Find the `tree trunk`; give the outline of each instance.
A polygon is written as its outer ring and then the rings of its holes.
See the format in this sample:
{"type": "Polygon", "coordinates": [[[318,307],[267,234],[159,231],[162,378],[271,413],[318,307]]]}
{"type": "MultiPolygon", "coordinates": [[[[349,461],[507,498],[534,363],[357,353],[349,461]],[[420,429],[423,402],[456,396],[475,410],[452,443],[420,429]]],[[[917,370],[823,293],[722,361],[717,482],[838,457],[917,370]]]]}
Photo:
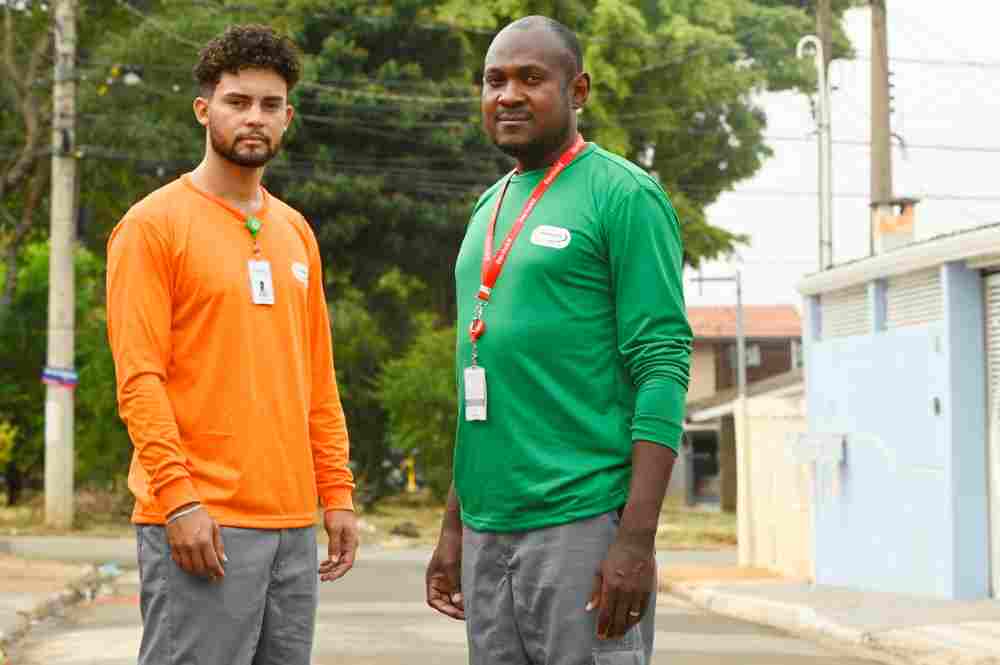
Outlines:
{"type": "Polygon", "coordinates": [[[7,500],[7,506],[14,506],[18,504],[23,486],[23,476],[13,460],[7,463],[5,473],[5,477],[7,500]]]}
{"type": "MultiPolygon", "coordinates": [[[[34,172],[29,179],[21,216],[14,229],[11,239],[4,252],[3,261],[6,267],[5,274],[5,282],[0,293],[0,321],[3,316],[5,307],[12,304],[16,293],[18,273],[18,260],[20,250],[31,230],[35,220],[35,212],[40,204],[49,179],[46,165],[40,162],[34,172]]],[[[8,216],[7,210],[0,210],[8,216]]]]}

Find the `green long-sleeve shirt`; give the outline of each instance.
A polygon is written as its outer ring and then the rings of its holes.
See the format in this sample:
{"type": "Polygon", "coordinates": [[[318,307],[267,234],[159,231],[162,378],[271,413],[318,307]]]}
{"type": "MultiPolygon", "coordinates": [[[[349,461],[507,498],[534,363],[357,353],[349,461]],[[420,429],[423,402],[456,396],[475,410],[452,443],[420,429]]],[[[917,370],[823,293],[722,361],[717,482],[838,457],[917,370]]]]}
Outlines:
{"type": "MultiPolygon", "coordinates": [[[[592,144],[563,171],[529,217],[496,284],[484,315],[486,332],[479,342],[479,362],[486,370],[488,420],[465,421],[463,371],[472,362],[468,331],[479,285],[485,235],[500,183],[490,188],[477,203],[457,260],[458,332],[457,352],[459,411],[454,474],[464,524],[481,531],[521,531],[583,519],[621,506],[626,501],[631,473],[631,442],[645,440],[676,449],[681,435],[692,339],[683,299],[681,245],[676,214],[659,184],[639,167],[592,144]]],[[[544,169],[515,175],[503,202],[493,243],[499,247],[530,194],[545,173],[544,169]]]]}

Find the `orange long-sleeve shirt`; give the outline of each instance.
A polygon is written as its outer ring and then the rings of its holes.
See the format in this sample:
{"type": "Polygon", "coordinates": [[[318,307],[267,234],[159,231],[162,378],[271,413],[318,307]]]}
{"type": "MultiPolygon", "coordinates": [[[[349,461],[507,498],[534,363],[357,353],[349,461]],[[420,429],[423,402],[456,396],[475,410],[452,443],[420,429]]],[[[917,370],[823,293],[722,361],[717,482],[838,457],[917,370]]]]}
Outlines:
{"type": "Polygon", "coordinates": [[[258,236],[261,253],[256,258],[244,215],[220,199],[198,190],[186,176],[150,194],[128,212],[109,238],[107,288],[109,338],[116,368],[119,410],[135,447],[128,480],[136,499],[133,522],[163,524],[166,514],[187,503],[200,501],[220,524],[248,528],[286,528],[314,524],[318,501],[326,509],[352,509],[353,478],[348,466],[348,436],[335,378],[329,321],[317,240],[300,214],[265,191],[263,208],[255,215],[263,224],[258,236]],[[248,262],[255,258],[269,262],[275,299],[273,306],[253,303],[248,262]]]}

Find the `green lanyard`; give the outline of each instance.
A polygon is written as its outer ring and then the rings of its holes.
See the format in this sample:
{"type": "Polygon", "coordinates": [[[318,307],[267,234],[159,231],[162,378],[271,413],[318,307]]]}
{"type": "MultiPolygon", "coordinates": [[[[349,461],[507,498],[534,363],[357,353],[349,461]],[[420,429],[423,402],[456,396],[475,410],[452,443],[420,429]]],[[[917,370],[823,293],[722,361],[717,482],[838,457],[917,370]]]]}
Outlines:
{"type": "Polygon", "coordinates": [[[254,244],[254,255],[260,255],[260,248],[257,240],[257,236],[262,228],[262,222],[254,216],[249,216],[246,221],[245,225],[253,240],[254,244]]]}

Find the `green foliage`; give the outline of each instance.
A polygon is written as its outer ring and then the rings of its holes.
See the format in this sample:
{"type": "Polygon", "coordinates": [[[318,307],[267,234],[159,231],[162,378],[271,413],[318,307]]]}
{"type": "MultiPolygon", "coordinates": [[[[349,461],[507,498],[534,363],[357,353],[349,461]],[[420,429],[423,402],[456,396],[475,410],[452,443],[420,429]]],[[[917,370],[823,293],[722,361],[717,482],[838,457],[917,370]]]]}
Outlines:
{"type": "Polygon", "coordinates": [[[17,428],[10,423],[5,421],[0,421],[0,465],[5,465],[12,459],[14,443],[18,432],[17,428]]]}
{"type": "Polygon", "coordinates": [[[77,338],[79,385],[76,392],[76,474],[80,482],[108,489],[113,488],[127,473],[132,452],[132,446],[126,428],[118,415],[114,366],[106,334],[106,313],[103,307],[95,307],[79,325],[77,338]]]}
{"type": "Polygon", "coordinates": [[[451,481],[451,471],[457,413],[454,352],[455,342],[455,327],[436,328],[432,318],[424,316],[419,319],[420,331],[405,355],[387,362],[378,382],[378,395],[389,417],[392,444],[396,447],[416,454],[428,485],[438,497],[443,498],[447,495],[451,481]]]}
{"type": "Polygon", "coordinates": [[[378,322],[365,304],[363,294],[354,288],[346,288],[336,298],[330,309],[337,381],[350,435],[352,464],[360,486],[366,495],[362,498],[365,503],[375,500],[385,492],[381,465],[387,454],[385,423],[385,414],[375,392],[374,377],[378,375],[381,363],[391,350],[390,343],[378,322]]]}
{"type": "MultiPolygon", "coordinates": [[[[113,364],[105,340],[99,259],[111,228],[136,200],[198,164],[204,149],[204,130],[194,121],[190,102],[198,93],[190,73],[200,46],[231,23],[264,22],[292,36],[303,52],[303,79],[291,97],[298,113],[281,154],[268,169],[265,186],[306,214],[320,243],[332,322],[338,378],[352,439],[352,462],[371,499],[384,493],[384,464],[394,448],[418,449],[426,477],[439,492],[446,488],[454,426],[453,328],[438,329],[431,323],[454,320],[453,266],[471,207],[479,193],[511,167],[511,160],[493,148],[478,127],[481,64],[493,35],[510,20],[529,14],[549,14],[578,32],[595,88],[580,121],[584,135],[642,165],[660,179],[678,211],[689,266],[728,253],[749,239],[710,225],[704,211],[724,192],[753,175],[771,154],[764,138],[767,122],[757,94],[765,90],[814,89],[812,64],[795,58],[795,42],[815,29],[811,3],[800,0],[444,0],[134,0],[129,3],[81,0],[78,143],[80,148],[80,203],[86,213],[78,271],[78,475],[86,482],[111,483],[127,469],[130,445],[115,408],[113,364]]],[[[20,280],[13,304],[0,307],[0,419],[17,428],[9,452],[16,467],[38,478],[43,444],[43,389],[37,378],[43,364],[47,270],[44,259],[45,225],[37,222],[23,240],[31,247],[16,263],[20,280]]],[[[13,104],[15,90],[0,84],[0,177],[25,136],[24,110],[13,104]]],[[[0,199],[0,250],[18,251],[10,233],[25,207],[44,220],[47,202],[28,205],[23,186],[0,199]]],[[[16,61],[26,63],[31,37],[49,28],[48,3],[39,2],[17,15],[16,61]]],[[[850,54],[839,20],[854,0],[835,0],[835,56],[850,54]]],[[[43,110],[52,105],[46,78],[34,108],[43,110]]]]}
{"type": "MultiPolygon", "coordinates": [[[[45,387],[40,381],[46,358],[47,305],[49,277],[48,245],[36,243],[27,246],[23,252],[17,291],[6,316],[0,319],[0,414],[0,422],[6,422],[14,427],[8,462],[28,478],[37,477],[41,473],[44,450],[44,415],[45,387]]],[[[88,482],[107,482],[127,467],[130,443],[116,412],[113,366],[105,337],[104,311],[99,301],[103,284],[102,261],[89,251],[79,250],[75,262],[77,293],[75,312],[77,327],[75,361],[80,377],[75,414],[77,473],[79,479],[88,482]]]]}

